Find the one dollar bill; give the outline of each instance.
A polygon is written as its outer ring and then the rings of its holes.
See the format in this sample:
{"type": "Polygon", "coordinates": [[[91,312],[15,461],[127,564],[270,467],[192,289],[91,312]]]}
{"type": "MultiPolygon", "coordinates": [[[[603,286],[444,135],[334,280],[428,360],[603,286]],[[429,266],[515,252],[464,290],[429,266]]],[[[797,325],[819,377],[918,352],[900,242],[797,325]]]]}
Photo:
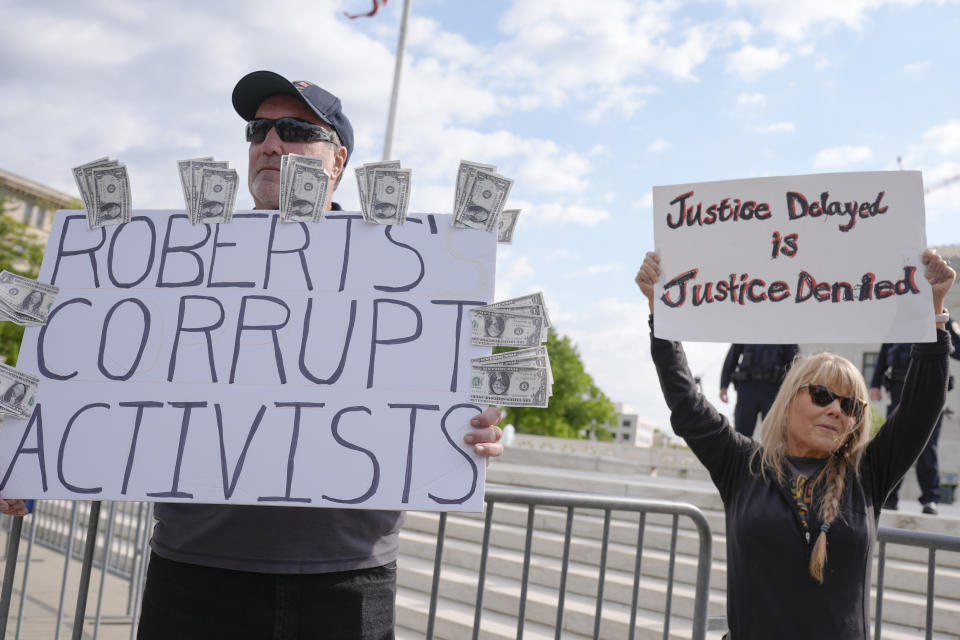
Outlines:
{"type": "Polygon", "coordinates": [[[502,365],[479,368],[474,366],[471,372],[471,388],[470,397],[473,402],[502,406],[525,407],[547,407],[549,401],[548,382],[546,369],[542,367],[533,367],[502,365]]]}

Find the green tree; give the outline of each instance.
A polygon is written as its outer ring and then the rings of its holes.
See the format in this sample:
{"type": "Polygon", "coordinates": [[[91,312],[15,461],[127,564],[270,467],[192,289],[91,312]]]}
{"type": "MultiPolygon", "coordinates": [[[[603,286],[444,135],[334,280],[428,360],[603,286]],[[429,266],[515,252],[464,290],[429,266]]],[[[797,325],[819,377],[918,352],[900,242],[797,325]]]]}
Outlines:
{"type": "MultiPolygon", "coordinates": [[[[554,378],[553,393],[547,408],[507,408],[505,418],[501,424],[512,423],[518,432],[569,438],[595,437],[601,440],[612,440],[612,434],[603,425],[611,424],[615,416],[614,405],[594,383],[592,377],[586,372],[577,349],[567,336],[561,336],[551,328],[548,335],[547,347],[554,378]]],[[[497,352],[509,350],[498,348],[497,352]]]]}
{"type": "MultiPolygon", "coordinates": [[[[28,226],[4,214],[7,205],[0,195],[0,270],[4,270],[31,278],[37,277],[45,246],[29,232],[28,226]]],[[[0,322],[0,357],[9,365],[14,365],[18,355],[24,328],[11,322],[0,322]]]]}

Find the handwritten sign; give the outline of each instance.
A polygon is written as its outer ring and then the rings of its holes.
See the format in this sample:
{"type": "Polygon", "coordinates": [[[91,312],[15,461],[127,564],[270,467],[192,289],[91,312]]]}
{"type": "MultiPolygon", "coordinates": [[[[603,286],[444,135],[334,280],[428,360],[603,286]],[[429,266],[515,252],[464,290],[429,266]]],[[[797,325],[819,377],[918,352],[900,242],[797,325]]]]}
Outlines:
{"type": "Polygon", "coordinates": [[[274,212],[239,212],[230,224],[191,226],[182,212],[138,211],[129,224],[89,231],[82,211],[58,213],[38,279],[61,287],[46,327],[27,329],[17,367],[41,377],[37,402],[28,420],[6,419],[0,427],[0,492],[10,497],[172,501],[396,509],[481,510],[485,466],[462,440],[479,408],[469,400],[470,359],[490,352],[470,344],[469,307],[491,301],[494,283],[496,235],[450,227],[450,215],[414,215],[401,227],[369,225],[357,214],[331,212],[320,224],[282,223],[274,212]]]}
{"type": "Polygon", "coordinates": [[[653,187],[655,242],[661,256],[663,273],[655,291],[655,335],[668,339],[749,343],[859,342],[911,342],[935,340],[931,290],[923,276],[922,253],[926,246],[922,180],[919,172],[842,173],[739,180],[653,187]]]}

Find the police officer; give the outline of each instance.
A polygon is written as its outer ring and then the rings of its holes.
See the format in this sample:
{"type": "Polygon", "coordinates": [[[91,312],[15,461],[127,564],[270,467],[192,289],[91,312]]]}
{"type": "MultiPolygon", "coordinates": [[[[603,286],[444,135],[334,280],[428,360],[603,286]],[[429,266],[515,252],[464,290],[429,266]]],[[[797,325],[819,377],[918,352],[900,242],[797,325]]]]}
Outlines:
{"type": "Polygon", "coordinates": [[[799,354],[799,347],[795,344],[732,344],[725,360],[721,374],[720,387],[720,398],[723,403],[728,403],[727,389],[732,380],[737,393],[737,398],[734,417],[736,431],[749,437],[753,436],[759,414],[761,419],[766,416],[775,398],[786,371],[792,362],[799,354]]]}
{"type": "MultiPolygon", "coordinates": [[[[889,392],[890,400],[886,413],[888,418],[899,404],[913,343],[884,343],[881,348],[870,384],[870,399],[875,402],[882,400],[881,386],[889,392]]],[[[921,489],[920,501],[923,513],[937,516],[940,497],[940,484],[937,447],[943,417],[942,413],[927,443],[917,460],[915,467],[918,483],[921,489]]],[[[948,322],[946,326],[950,334],[953,347],[951,358],[960,359],[960,334],[957,322],[948,322]]],[[[892,491],[884,503],[884,508],[894,510],[898,508],[901,480],[892,491]]],[[[955,380],[950,375],[948,387],[952,389],[955,380]]]]}

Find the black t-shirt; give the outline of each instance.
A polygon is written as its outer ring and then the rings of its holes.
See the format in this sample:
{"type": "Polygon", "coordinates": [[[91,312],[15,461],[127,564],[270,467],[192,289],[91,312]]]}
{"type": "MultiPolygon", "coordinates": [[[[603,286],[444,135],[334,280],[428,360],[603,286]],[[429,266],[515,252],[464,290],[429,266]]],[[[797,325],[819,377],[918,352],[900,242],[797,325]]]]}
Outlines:
{"type": "Polygon", "coordinates": [[[800,519],[803,524],[805,531],[809,531],[809,512],[812,500],[812,487],[816,476],[825,466],[826,458],[810,458],[787,456],[787,461],[791,474],[790,488],[800,519]]]}

